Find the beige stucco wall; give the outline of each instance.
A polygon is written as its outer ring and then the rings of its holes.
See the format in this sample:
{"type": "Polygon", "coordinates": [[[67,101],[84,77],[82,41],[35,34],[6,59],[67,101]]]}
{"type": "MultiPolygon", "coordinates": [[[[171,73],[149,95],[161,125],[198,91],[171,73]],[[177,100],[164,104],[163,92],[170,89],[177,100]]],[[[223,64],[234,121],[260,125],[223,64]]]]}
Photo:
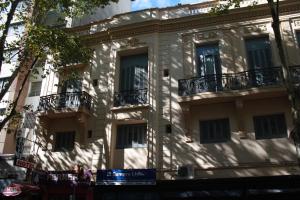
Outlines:
{"type": "MultiPolygon", "coordinates": [[[[180,102],[181,97],[178,96],[178,79],[196,77],[195,46],[215,42],[219,42],[222,68],[223,73],[239,72],[247,70],[245,46],[245,38],[265,35],[269,36],[271,42],[273,57],[273,62],[277,67],[279,63],[270,18],[256,20],[190,29],[165,33],[149,33],[107,41],[97,42],[92,45],[94,49],[94,56],[91,65],[84,70],[85,90],[93,96],[95,105],[92,116],[88,120],[88,129],[93,131],[93,137],[88,139],[85,145],[80,144],[78,128],[76,119],[67,119],[61,118],[51,121],[51,128],[49,134],[54,132],[76,130],[76,142],[75,149],[71,152],[53,152],[50,147],[47,151],[37,153],[45,168],[56,170],[61,169],[69,169],[76,163],[80,163],[94,170],[102,168],[157,168],[160,173],[160,178],[175,178],[175,172],[178,166],[192,163],[196,169],[196,177],[216,177],[290,174],[297,173],[295,147],[289,138],[266,140],[255,140],[253,128],[253,116],[284,112],[289,132],[292,127],[291,118],[287,96],[283,88],[279,90],[268,88],[262,93],[263,89],[257,89],[253,92],[244,92],[242,96],[235,93],[228,93],[226,98],[212,94],[199,95],[192,101],[180,102]],[[142,52],[148,52],[148,104],[141,106],[133,106],[113,108],[113,95],[118,89],[120,56],[135,54],[142,52]],[[147,134],[148,142],[147,147],[119,150],[115,149],[116,131],[116,126],[120,124],[145,123],[149,124],[147,134]],[[226,143],[206,144],[199,144],[199,120],[215,119],[228,117],[230,121],[231,133],[231,141],[226,143]],[[187,137],[186,116],[185,112],[189,112],[189,126],[191,137],[187,137]],[[172,133],[166,133],[166,127],[170,123],[172,127],[172,133]],[[169,69],[169,77],[163,77],[164,69],[169,69]],[[92,86],[92,79],[98,79],[98,86],[92,86]],[[240,130],[240,120],[244,121],[244,129],[240,130]]],[[[282,17],[282,26],[289,65],[300,64],[299,51],[295,39],[295,29],[300,30],[300,23],[294,23],[300,20],[300,13],[282,17]]],[[[135,23],[134,15],[127,14],[135,23]]],[[[45,137],[45,132],[40,137],[45,137]]]]}

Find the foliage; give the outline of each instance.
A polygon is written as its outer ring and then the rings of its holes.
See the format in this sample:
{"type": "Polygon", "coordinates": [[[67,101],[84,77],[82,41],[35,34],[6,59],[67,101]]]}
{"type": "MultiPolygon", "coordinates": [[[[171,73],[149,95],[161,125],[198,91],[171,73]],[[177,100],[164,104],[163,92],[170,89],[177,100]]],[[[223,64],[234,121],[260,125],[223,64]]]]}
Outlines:
{"type": "MultiPolygon", "coordinates": [[[[210,12],[211,14],[220,15],[228,13],[231,8],[240,8],[242,2],[243,4],[244,0],[220,0],[219,4],[218,4],[210,10],[210,12]]],[[[253,6],[257,5],[258,2],[255,0],[253,0],[249,5],[249,6],[253,6]]]]}
{"type": "MultiPolygon", "coordinates": [[[[107,5],[113,2],[118,2],[118,0],[1,0],[0,5],[0,73],[3,63],[10,63],[10,60],[17,56],[19,60],[13,69],[10,79],[3,90],[0,93],[0,101],[2,101],[9,88],[16,78],[20,81],[19,87],[15,89],[16,94],[13,100],[8,107],[6,117],[0,124],[0,130],[4,127],[5,123],[15,115],[22,110],[17,105],[27,79],[33,74],[37,75],[42,70],[36,69],[44,64],[40,64],[47,59],[47,62],[52,64],[52,70],[57,72],[68,65],[76,63],[88,63],[91,57],[91,49],[85,46],[83,42],[79,36],[75,35],[68,31],[65,25],[65,20],[69,18],[77,17],[84,14],[88,14],[93,11],[93,8],[107,5]],[[7,40],[10,30],[15,21],[25,25],[25,31],[20,34],[12,41],[7,40]],[[49,13],[55,13],[57,18],[55,22],[48,23],[49,19],[49,13]],[[18,50],[13,53],[5,53],[5,49],[12,50],[18,50]]],[[[40,74],[43,78],[45,74],[40,74]]]]}

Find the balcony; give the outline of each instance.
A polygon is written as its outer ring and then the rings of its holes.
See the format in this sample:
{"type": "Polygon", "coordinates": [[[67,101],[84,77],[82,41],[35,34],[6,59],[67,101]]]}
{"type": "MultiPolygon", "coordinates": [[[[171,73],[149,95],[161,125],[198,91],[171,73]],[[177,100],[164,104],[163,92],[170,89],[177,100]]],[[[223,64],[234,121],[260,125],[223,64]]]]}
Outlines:
{"type": "Polygon", "coordinates": [[[40,100],[38,109],[40,112],[55,111],[77,111],[80,109],[84,109],[89,111],[91,110],[92,102],[92,98],[88,93],[84,92],[75,92],[73,93],[66,93],[54,94],[40,97],[40,100]]]}
{"type": "Polygon", "coordinates": [[[268,86],[279,86],[283,84],[282,71],[280,67],[274,67],[270,68],[255,69],[246,71],[238,73],[216,74],[207,75],[199,77],[195,77],[190,79],[182,79],[178,81],[179,86],[178,92],[179,96],[189,96],[194,95],[199,93],[210,92],[216,92],[238,90],[243,90],[253,88],[258,88],[268,86]]]}
{"type": "Polygon", "coordinates": [[[38,107],[40,124],[42,127],[50,132],[60,132],[63,124],[64,128],[67,127],[72,130],[77,130],[80,134],[80,143],[85,145],[87,136],[89,120],[92,114],[93,99],[88,93],[84,92],[65,92],[67,93],[54,94],[40,97],[40,101],[38,107]],[[62,125],[57,126],[58,122],[62,125]]]}
{"type": "Polygon", "coordinates": [[[114,107],[117,107],[131,105],[139,105],[146,104],[147,102],[147,89],[141,89],[137,90],[130,90],[126,91],[118,92],[114,94],[114,107]]]}

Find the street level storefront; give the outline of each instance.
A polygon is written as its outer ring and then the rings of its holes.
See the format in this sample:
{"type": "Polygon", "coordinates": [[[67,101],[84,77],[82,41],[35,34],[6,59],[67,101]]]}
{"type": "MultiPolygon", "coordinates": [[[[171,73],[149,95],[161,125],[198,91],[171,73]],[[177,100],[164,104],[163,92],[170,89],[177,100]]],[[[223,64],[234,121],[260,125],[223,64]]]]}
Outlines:
{"type": "Polygon", "coordinates": [[[39,187],[28,183],[11,183],[11,184],[4,188],[4,190],[2,191],[0,196],[2,200],[3,199],[26,200],[37,200],[42,199],[41,196],[41,192],[39,187]]]}
{"type": "Polygon", "coordinates": [[[33,172],[32,177],[33,181],[40,186],[42,192],[43,200],[67,200],[71,199],[82,200],[93,200],[93,191],[91,185],[91,174],[89,170],[85,172],[79,172],[73,171],[60,171],[38,172],[33,172]]]}
{"type": "Polygon", "coordinates": [[[221,200],[241,200],[239,199],[247,200],[251,199],[256,200],[280,200],[284,199],[289,200],[298,200],[300,195],[300,176],[275,176],[271,177],[255,177],[235,178],[213,179],[183,180],[157,180],[155,185],[125,185],[127,184],[119,185],[113,185],[97,184],[94,189],[94,199],[101,200],[170,200],[189,200],[200,199],[210,200],[214,199],[221,200]]]}

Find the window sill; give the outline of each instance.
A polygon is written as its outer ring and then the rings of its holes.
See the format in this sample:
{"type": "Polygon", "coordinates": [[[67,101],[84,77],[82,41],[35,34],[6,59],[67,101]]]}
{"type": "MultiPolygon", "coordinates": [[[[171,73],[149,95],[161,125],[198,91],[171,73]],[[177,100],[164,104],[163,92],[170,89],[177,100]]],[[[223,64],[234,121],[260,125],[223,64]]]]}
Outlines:
{"type": "Polygon", "coordinates": [[[149,109],[150,107],[150,105],[148,104],[140,104],[138,105],[129,105],[116,107],[112,107],[111,110],[113,112],[124,111],[128,110],[141,109],[149,109]]]}

